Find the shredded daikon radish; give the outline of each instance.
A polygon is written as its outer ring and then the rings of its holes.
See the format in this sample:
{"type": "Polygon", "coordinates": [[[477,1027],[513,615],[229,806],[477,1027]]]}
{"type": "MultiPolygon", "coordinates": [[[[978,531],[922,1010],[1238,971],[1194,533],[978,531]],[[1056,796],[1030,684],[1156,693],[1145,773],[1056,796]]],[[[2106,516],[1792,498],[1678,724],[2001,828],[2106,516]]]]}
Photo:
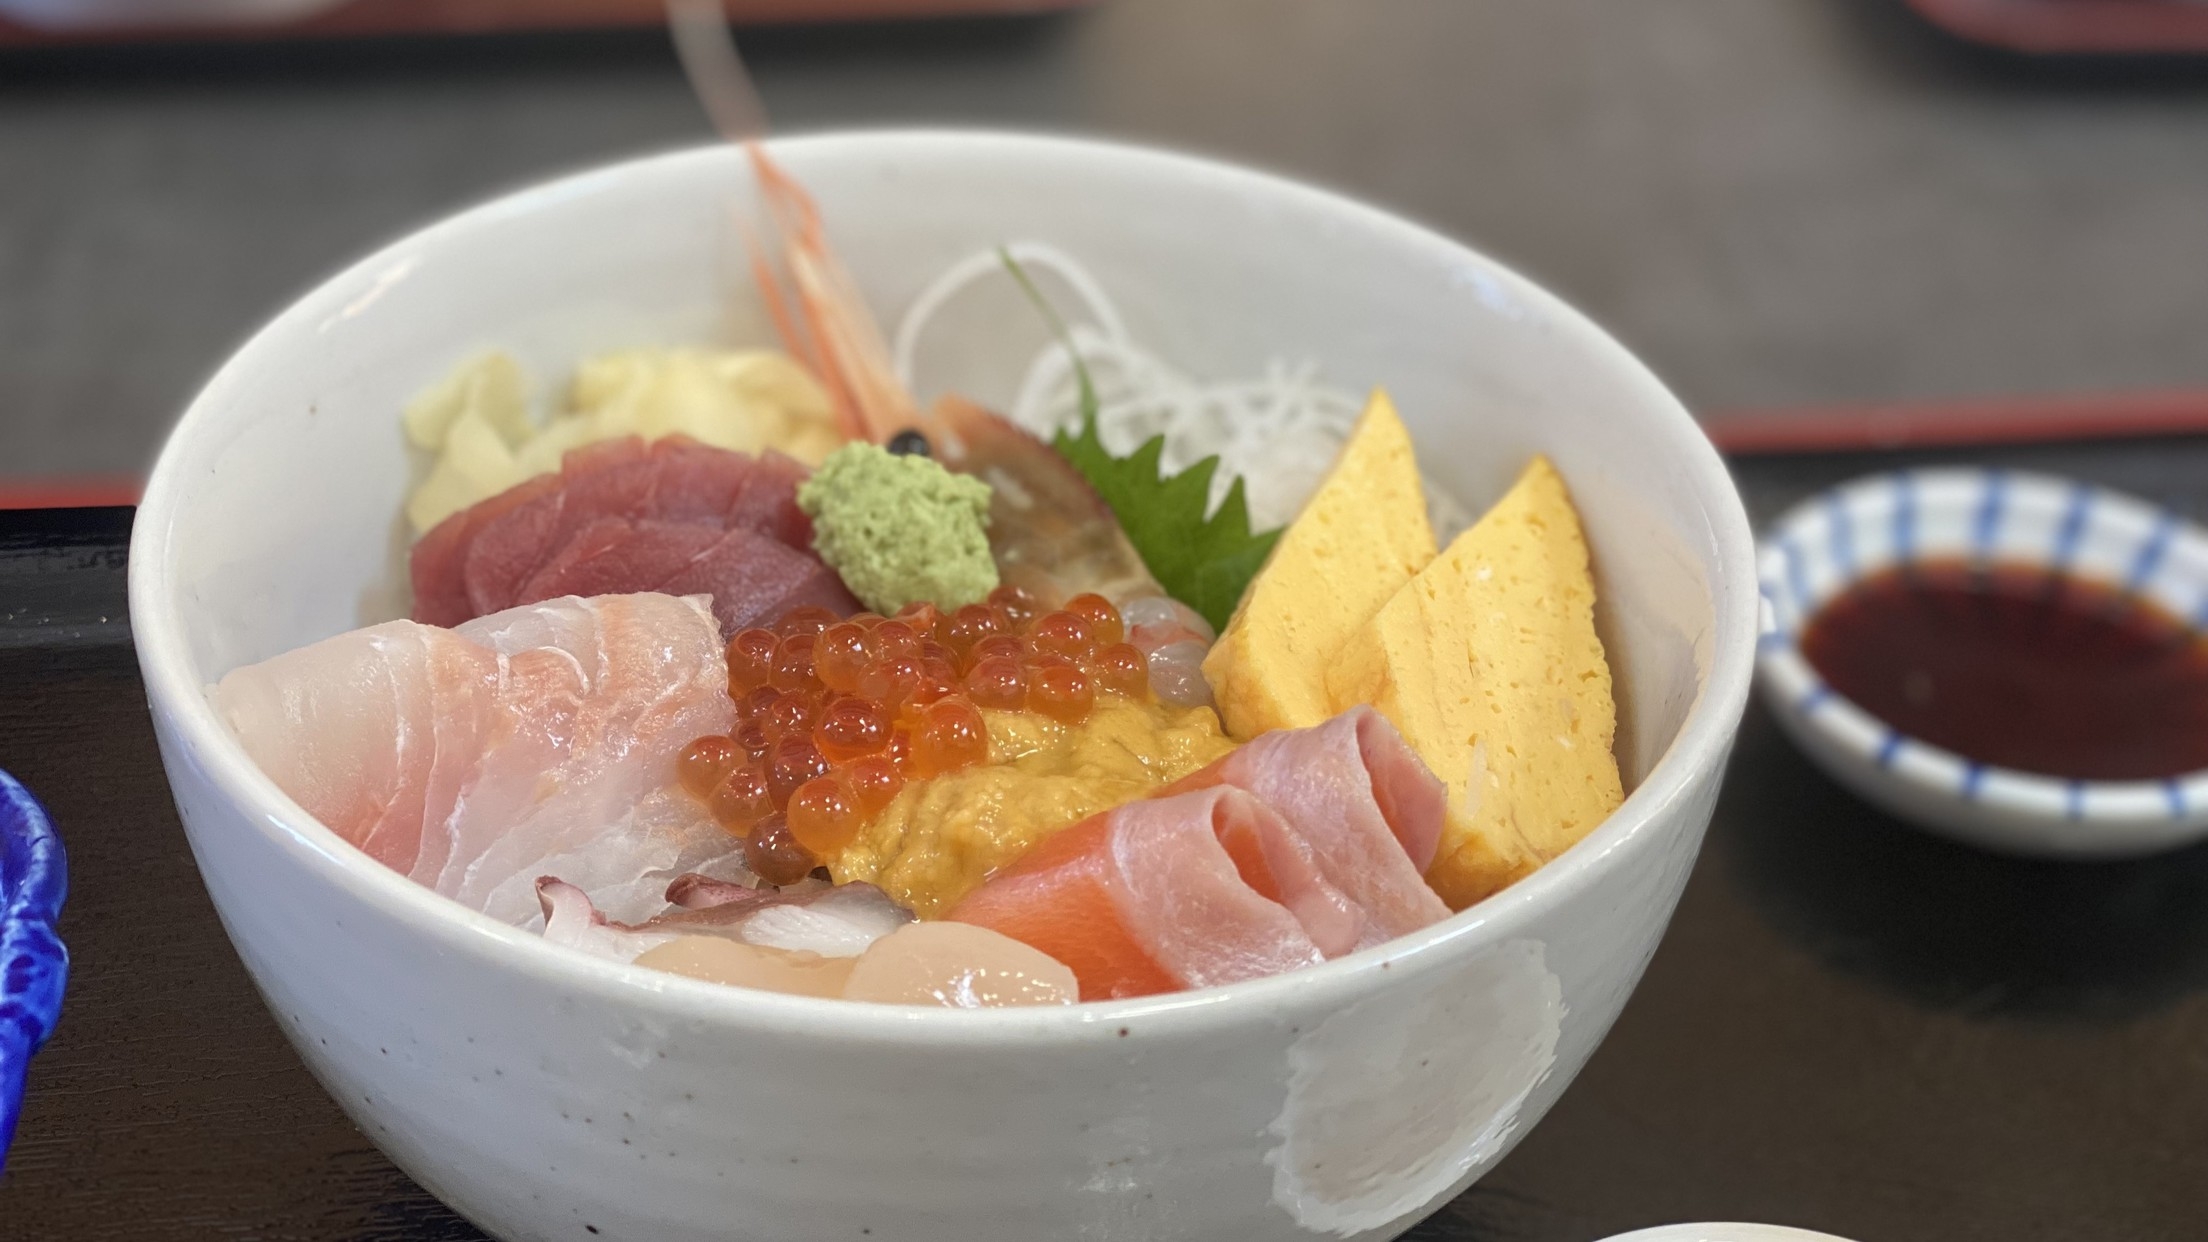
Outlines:
{"type": "MultiPolygon", "coordinates": [[[[1021,240],[1004,248],[1025,268],[1052,272],[1072,290],[1080,306],[1068,315],[1070,343],[1053,342],[1032,360],[1006,412],[1013,421],[1041,437],[1078,426],[1080,415],[1074,356],[1078,356],[1097,392],[1099,435],[1109,452],[1123,456],[1154,435],[1164,435],[1162,467],[1171,472],[1216,453],[1222,463],[1212,482],[1212,505],[1220,504],[1235,477],[1243,479],[1252,527],[1262,531],[1291,521],[1318,486],[1365,403],[1356,394],[1321,382],[1316,363],[1274,361],[1255,379],[1205,383],[1177,369],[1134,341],[1115,305],[1092,274],[1065,252],[1045,243],[1021,240]]],[[[925,287],[901,319],[892,351],[899,380],[911,389],[921,337],[958,293],[990,277],[1011,278],[995,248],[962,258],[925,287]]],[[[1437,538],[1444,541],[1471,524],[1470,514],[1429,479],[1425,490],[1437,538]]]]}

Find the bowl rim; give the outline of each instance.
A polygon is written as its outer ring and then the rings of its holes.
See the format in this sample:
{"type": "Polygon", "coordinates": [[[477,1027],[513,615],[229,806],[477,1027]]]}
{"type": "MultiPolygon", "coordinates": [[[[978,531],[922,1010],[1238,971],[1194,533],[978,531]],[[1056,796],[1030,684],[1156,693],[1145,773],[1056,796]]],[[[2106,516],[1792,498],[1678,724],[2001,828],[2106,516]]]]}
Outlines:
{"type": "MultiPolygon", "coordinates": [[[[1974,560],[2030,564],[2064,575],[2080,532],[2097,511],[2144,532],[2123,592],[2138,594],[2171,562],[2166,551],[2179,545],[2208,551],[2208,529],[2167,508],[2127,492],[2056,474],[1994,466],[1946,465],[1878,471],[1845,480],[1799,501],[1768,526],[1758,545],[1759,592],[1765,609],[1756,660],[1764,696],[1786,729],[1815,737],[1824,746],[1804,748],[1816,763],[1837,775],[1895,792],[1908,790],[1930,797],[1960,822],[1933,823],[1922,815],[1903,816],[1915,823],[1976,842],[2035,852],[2120,854],[2179,846],[2208,835],[2208,768],[2131,781],[2068,778],[1987,763],[1908,734],[1829,686],[1800,649],[1799,634],[1849,588],[1876,573],[1923,555],[1914,548],[1891,558],[1842,558],[1838,577],[1822,592],[1810,589],[1803,574],[1804,549],[1865,512],[1876,520],[1923,512],[1929,495],[1947,496],[1951,505],[1966,491],[1980,518],[1974,560]],[[1982,514],[2014,510],[2017,497],[2063,508],[2057,543],[2044,548],[1993,550],[1994,533],[1982,514]],[[2102,834],[2097,838],[2058,839],[2074,830],[2102,834]]],[[[2199,631],[2200,614],[2180,618],[2199,631]]]]}
{"type": "Polygon", "coordinates": [[[1052,1007],[970,1011],[875,1005],[730,988],[579,954],[459,904],[378,864],[307,814],[258,769],[217,717],[195,675],[179,619],[170,605],[173,525],[187,470],[231,389],[243,388],[262,343],[282,328],[328,320],[417,252],[509,218],[642,179],[742,157],[725,143],[694,146],[593,167],[498,196],[419,228],[354,262],[292,302],[234,351],[193,399],[162,448],[135,519],[129,566],[130,615],[149,700],[210,786],[279,847],[356,899],[455,948],[498,957],[498,966],[619,1004],[652,1004],[699,1021],[861,1040],[970,1046],[1103,1036],[1139,1018],[1149,1034],[1265,1009],[1267,1001],[1324,990],[1344,999],[1398,962],[1419,969],[1438,962],[1446,945],[1506,938],[1627,855],[1696,784],[1722,767],[1744,708],[1754,662],[1758,603],[1752,540],[1744,508],[1719,455],[1682,404],[1637,357],[1585,316],[1515,270],[1432,229],[1335,191],[1222,160],[1130,143],[989,129],[926,127],[836,130],[768,140],[769,149],[785,159],[878,157],[888,150],[923,161],[940,149],[1019,156],[1070,156],[1103,165],[1161,170],[1217,189],[1300,204],[1356,228],[1477,266],[1644,394],[1649,414],[1670,436],[1702,506],[1712,560],[1709,664],[1705,679],[1668,747],[1621,807],[1569,851],[1508,889],[1431,927],[1354,954],[1292,973],[1162,996],[1052,1007]]]}

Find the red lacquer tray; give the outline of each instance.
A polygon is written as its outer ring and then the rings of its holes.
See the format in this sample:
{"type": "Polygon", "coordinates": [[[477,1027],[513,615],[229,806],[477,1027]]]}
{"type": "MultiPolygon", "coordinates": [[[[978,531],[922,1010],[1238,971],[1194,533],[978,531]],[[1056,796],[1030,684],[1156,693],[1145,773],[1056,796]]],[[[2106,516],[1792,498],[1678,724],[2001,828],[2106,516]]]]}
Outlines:
{"type": "Polygon", "coordinates": [[[2014,51],[2036,54],[2208,53],[2208,5],[2194,0],[1907,0],[1922,16],[1961,38],[2014,51]]]}

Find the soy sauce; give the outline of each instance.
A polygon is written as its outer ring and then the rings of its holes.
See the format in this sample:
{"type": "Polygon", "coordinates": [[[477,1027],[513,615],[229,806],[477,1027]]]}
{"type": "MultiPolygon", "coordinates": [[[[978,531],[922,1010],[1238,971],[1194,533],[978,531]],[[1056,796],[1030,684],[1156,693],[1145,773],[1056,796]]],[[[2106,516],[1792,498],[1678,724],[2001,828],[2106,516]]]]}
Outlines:
{"type": "Polygon", "coordinates": [[[2038,566],[1957,561],[1919,563],[1870,576],[1825,606],[1801,635],[1802,654],[1834,690],[1904,734],[1984,763],[2064,778],[2096,780],[2155,779],[2208,767],[2208,639],[2166,610],[2106,584],[2051,573],[2038,566]]]}

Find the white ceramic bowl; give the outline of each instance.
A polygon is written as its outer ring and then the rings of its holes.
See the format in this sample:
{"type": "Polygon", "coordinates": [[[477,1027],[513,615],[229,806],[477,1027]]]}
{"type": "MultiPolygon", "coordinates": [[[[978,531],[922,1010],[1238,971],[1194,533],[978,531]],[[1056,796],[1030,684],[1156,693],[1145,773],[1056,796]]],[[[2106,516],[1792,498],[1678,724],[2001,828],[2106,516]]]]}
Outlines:
{"type": "Polygon", "coordinates": [[[1776,719],[1808,755],[1841,783],[1904,819],[1951,838],[2006,853],[2064,858],[2129,857],[2173,849],[2208,837],[2208,771],[2174,774],[2163,780],[2097,781],[2066,779],[1985,764],[1901,732],[1831,689],[1808,663],[1796,639],[1825,605],[1867,577],[1914,560],[1951,559],[2031,565],[2120,587],[2198,625],[2208,620],[2208,532],[2167,509],[2081,482],[2018,470],[1955,467],[1886,473],[1858,479],[1797,505],[1772,526],[1758,551],[1766,625],[1759,646],[1760,685],[1776,719]]]}
{"type": "MultiPolygon", "coordinates": [[[[255,769],[209,709],[202,689],[227,669],[393,612],[408,461],[395,418],[404,400],[473,349],[502,344],[547,378],[588,352],[641,342],[765,339],[729,208],[750,190],[743,160],[728,149],[696,150],[589,172],[498,200],[409,237],[311,291],[244,346],[194,402],[162,455],[138,515],[131,570],[132,621],[166,766],[205,882],[245,963],[301,1055],[367,1135],[423,1185],[505,1239],[926,1239],[1390,1237],[1470,1183],[1547,1110],[1604,1035],[1651,955],[1695,856],[1749,684],[1757,607],[1750,532],[1721,462],[1675,399],[1611,338],[1518,275],[1431,232],[1326,192],[1207,161],[1113,145],[1034,137],[921,131],[781,140],[774,152],[814,190],[869,299],[895,311],[952,257],[1007,239],[1044,236],[1088,260],[1145,338],[1200,375],[1252,374],[1273,356],[1319,359],[1340,383],[1390,385],[1434,475],[1472,503],[1493,499],[1532,452],[1551,453],[1574,488],[1591,536],[1624,713],[1619,746],[1633,791],[1622,809],[1569,854],[1505,894],[1417,935],[1306,972],[1203,992],[1073,1008],[979,1013],[871,1006],[732,990],[586,958],[472,913],[372,863],[308,817],[255,769]]],[[[967,390],[998,400],[1035,335],[1030,312],[1008,297],[1000,321],[968,323],[967,390]]]]}

